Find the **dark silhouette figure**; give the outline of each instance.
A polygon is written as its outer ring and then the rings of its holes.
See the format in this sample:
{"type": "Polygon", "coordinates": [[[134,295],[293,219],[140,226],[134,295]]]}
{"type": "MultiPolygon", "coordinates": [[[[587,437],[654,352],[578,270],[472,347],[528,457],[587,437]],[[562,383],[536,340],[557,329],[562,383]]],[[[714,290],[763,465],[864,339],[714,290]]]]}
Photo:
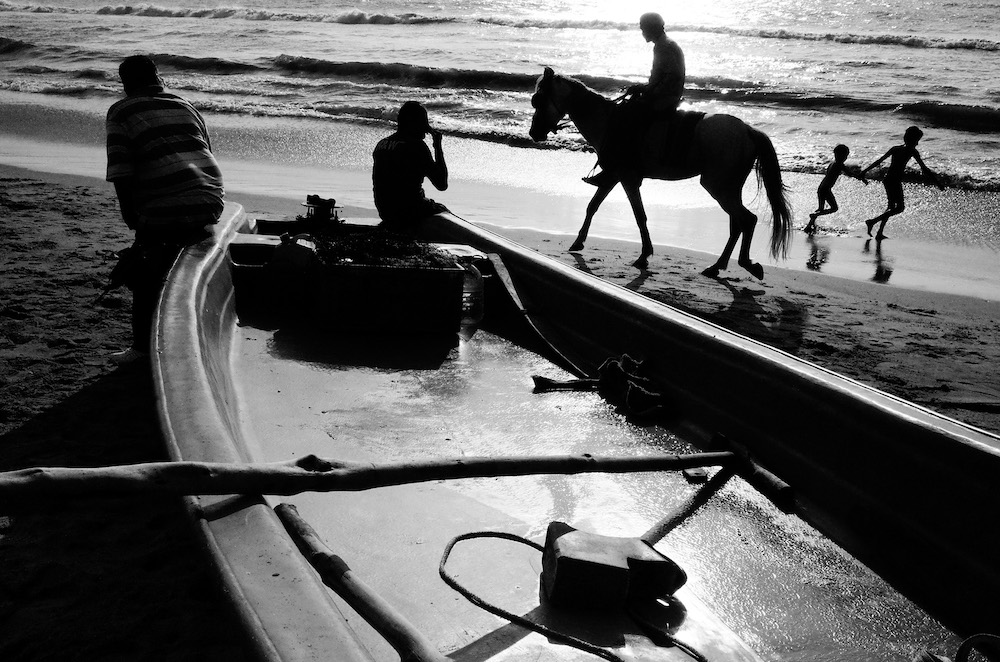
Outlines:
{"type": "Polygon", "coordinates": [[[155,64],[149,57],[138,55],[126,58],[118,68],[126,97],[111,106],[107,114],[107,180],[114,184],[123,219],[128,227],[135,231],[135,243],[129,251],[129,273],[124,278],[133,292],[132,318],[133,338],[132,347],[110,356],[117,363],[128,363],[147,356],[149,352],[152,320],[162,283],[177,256],[183,248],[211,236],[205,226],[217,223],[224,207],[224,191],[221,171],[212,151],[208,130],[200,113],[185,99],[165,91],[155,64]]]}
{"type": "Polygon", "coordinates": [[[442,148],[442,134],[429,126],[427,110],[417,101],[406,101],[398,111],[396,132],[378,142],[373,152],[373,185],[374,201],[385,228],[391,231],[406,234],[410,232],[414,223],[421,218],[448,210],[444,206],[426,197],[422,184],[426,177],[440,192],[448,188],[448,172],[442,148]],[[424,140],[429,132],[431,136],[434,150],[433,156],[424,140]]]}
{"type": "MultiPolygon", "coordinates": [[[[757,278],[763,278],[763,266],[751,260],[749,252],[758,219],[742,202],[743,188],[748,176],[756,164],[759,184],[766,194],[772,212],[770,251],[773,257],[785,258],[791,233],[791,212],[776,152],[769,136],[731,115],[691,113],[682,110],[676,112],[673,122],[677,125],[684,123],[685,139],[682,145],[659,132],[659,122],[654,122],[648,132],[642,167],[636,179],[622,179],[621,183],[631,206],[640,234],[641,254],[632,266],[646,270],[653,248],[647,225],[648,220],[640,192],[642,178],[650,178],[674,181],[698,177],[703,188],[714,198],[729,217],[730,231],[727,243],[717,261],[701,273],[713,278],[726,267],[739,242],[738,264],[757,278]]],[[[604,97],[577,80],[556,74],[547,66],[537,82],[531,103],[535,110],[529,134],[536,141],[545,141],[568,114],[590,145],[602,154],[607,146],[606,136],[617,108],[615,101],[604,97]]],[[[587,207],[585,219],[569,251],[583,250],[595,213],[619,180],[615,176],[599,186],[587,207]]]]}
{"type": "Polygon", "coordinates": [[[916,148],[924,133],[917,126],[911,126],[904,132],[904,143],[891,148],[881,157],[863,170],[862,176],[888,158],[891,162],[883,179],[883,183],[886,191],[888,207],[884,213],[866,221],[868,236],[872,236],[872,229],[878,222],[879,226],[875,239],[879,241],[888,237],[884,233],[885,224],[889,218],[902,212],[905,208],[902,184],[902,177],[909,159],[913,158],[919,166],[923,174],[943,191],[945,187],[939,182],[936,176],[923,162],[916,148]]]}
{"type": "Polygon", "coordinates": [[[686,73],[683,53],[679,45],[666,35],[664,19],[659,14],[650,12],[640,16],[639,26],[645,41],[653,43],[653,61],[648,83],[630,86],[628,92],[629,100],[620,106],[605,138],[608,147],[600,156],[599,161],[604,170],[583,180],[593,186],[612,185],[621,177],[634,177],[641,164],[637,150],[639,141],[653,119],[667,120],[674,114],[683,96],[686,73]]]}
{"type": "Polygon", "coordinates": [[[833,149],[834,160],[828,167],[822,180],[817,189],[818,205],[817,210],[809,215],[809,222],[803,230],[810,235],[816,231],[816,220],[818,216],[836,213],[840,209],[833,193],[833,187],[842,173],[857,178],[867,186],[868,182],[864,175],[856,175],[849,170],[845,164],[850,151],[846,145],[840,144],[833,149]]]}

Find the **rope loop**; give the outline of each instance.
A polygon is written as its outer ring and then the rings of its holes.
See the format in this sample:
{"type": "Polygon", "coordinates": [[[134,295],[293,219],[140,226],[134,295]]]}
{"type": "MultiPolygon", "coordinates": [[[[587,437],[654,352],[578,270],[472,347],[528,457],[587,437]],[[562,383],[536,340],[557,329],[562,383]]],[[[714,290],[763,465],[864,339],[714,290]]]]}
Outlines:
{"type": "MultiPolygon", "coordinates": [[[[446,570],[446,564],[455,545],[460,542],[473,539],[496,538],[524,544],[544,553],[544,548],[537,543],[521,536],[505,532],[481,531],[462,534],[452,539],[446,546],[439,565],[439,574],[443,581],[473,604],[488,612],[525,628],[612,662],[625,662],[622,658],[612,652],[570,635],[553,630],[546,626],[510,612],[487,602],[458,583],[446,570]]],[[[628,610],[629,614],[649,636],[655,634],[657,638],[662,638],[699,662],[709,662],[706,658],[690,646],[678,640],[670,634],[639,618],[632,610],[628,610]]]]}

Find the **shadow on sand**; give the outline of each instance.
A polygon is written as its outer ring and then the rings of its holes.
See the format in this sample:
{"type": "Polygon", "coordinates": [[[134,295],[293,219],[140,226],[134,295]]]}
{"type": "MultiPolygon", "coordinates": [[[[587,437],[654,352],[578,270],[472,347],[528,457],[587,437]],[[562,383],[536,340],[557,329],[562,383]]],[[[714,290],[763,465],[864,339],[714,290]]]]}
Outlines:
{"type": "MultiPolygon", "coordinates": [[[[247,660],[238,626],[231,621],[207,558],[196,539],[183,502],[175,497],[99,498],[4,503],[0,515],[0,660],[82,659],[214,659],[247,660]]],[[[0,438],[0,471],[39,466],[95,466],[167,460],[157,421],[150,371],[147,365],[132,365],[103,376],[0,438]]]]}

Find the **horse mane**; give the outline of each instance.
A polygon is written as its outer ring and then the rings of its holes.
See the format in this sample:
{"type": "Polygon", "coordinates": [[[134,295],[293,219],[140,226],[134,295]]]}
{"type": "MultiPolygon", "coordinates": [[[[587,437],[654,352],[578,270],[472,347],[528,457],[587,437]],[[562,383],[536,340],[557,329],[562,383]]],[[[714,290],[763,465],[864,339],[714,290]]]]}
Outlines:
{"type": "MultiPolygon", "coordinates": [[[[561,74],[553,73],[554,79],[558,79],[570,85],[570,96],[577,96],[580,92],[587,96],[591,96],[608,103],[613,103],[613,100],[608,98],[598,91],[589,86],[582,81],[574,77],[561,74]]],[[[541,88],[542,80],[540,79],[536,88],[536,92],[541,88]]]]}
{"type": "Polygon", "coordinates": [[[581,90],[603,97],[603,95],[580,80],[574,77],[559,74],[555,74],[555,76],[561,78],[575,88],[577,88],[573,91],[581,90]]]}

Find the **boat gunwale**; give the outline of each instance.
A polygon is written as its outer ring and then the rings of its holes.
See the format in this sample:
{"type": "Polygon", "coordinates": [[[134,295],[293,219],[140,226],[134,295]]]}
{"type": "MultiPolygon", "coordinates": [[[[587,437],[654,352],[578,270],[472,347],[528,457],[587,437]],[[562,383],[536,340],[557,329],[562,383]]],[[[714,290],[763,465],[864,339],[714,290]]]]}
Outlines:
{"type": "MultiPolygon", "coordinates": [[[[153,376],[161,432],[170,458],[175,461],[244,462],[247,456],[232,382],[231,363],[236,316],[227,245],[238,232],[252,229],[240,204],[228,203],[210,238],[181,252],[164,284],[155,313],[152,359],[153,376]]],[[[261,496],[185,496],[185,504],[209,555],[220,574],[222,587],[250,639],[250,651],[257,659],[269,661],[338,659],[347,662],[371,660],[348,627],[344,616],[311,566],[299,552],[270,506],[261,496]]]]}

